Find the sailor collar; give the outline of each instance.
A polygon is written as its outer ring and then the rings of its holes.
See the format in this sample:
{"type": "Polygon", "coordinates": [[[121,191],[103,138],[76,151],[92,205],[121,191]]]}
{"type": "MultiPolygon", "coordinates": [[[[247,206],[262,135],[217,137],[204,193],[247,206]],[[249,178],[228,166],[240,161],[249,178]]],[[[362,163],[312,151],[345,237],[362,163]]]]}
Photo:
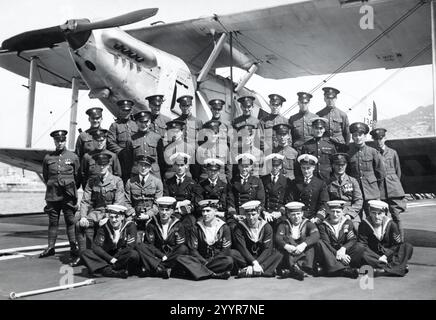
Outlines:
{"type": "Polygon", "coordinates": [[[248,233],[248,237],[255,243],[259,241],[259,239],[263,233],[263,228],[267,223],[266,221],[262,219],[258,219],[256,228],[251,228],[244,222],[246,221],[240,221],[239,223],[245,228],[248,233]]]}

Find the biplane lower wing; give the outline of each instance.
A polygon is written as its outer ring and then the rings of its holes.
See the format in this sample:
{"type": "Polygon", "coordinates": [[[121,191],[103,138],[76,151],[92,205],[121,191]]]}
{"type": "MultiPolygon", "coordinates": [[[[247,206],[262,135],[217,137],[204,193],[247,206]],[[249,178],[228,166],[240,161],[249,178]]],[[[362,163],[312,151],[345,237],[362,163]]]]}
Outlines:
{"type": "Polygon", "coordinates": [[[35,172],[41,175],[42,173],[42,165],[45,155],[53,150],[41,149],[36,149],[14,148],[0,148],[0,162],[31,171],[35,172]]]}

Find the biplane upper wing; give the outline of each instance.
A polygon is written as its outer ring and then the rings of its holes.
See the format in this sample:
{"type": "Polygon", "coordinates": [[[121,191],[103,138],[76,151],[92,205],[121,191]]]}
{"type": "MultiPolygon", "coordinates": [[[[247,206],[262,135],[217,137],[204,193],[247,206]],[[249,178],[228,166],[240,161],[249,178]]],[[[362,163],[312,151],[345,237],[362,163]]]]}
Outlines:
{"type": "Polygon", "coordinates": [[[0,162],[1,162],[41,174],[42,174],[42,165],[45,155],[53,150],[39,149],[11,148],[0,148],[0,162]]]}
{"type": "MultiPolygon", "coordinates": [[[[363,14],[359,13],[360,0],[357,6],[340,6],[345,0],[313,0],[233,14],[213,16],[174,23],[158,25],[127,31],[132,36],[160,49],[178,56],[195,69],[200,69],[207,60],[213,47],[211,32],[212,28],[216,33],[233,31],[234,65],[246,69],[254,62],[259,62],[258,76],[277,79],[333,73],[367,46],[368,48],[348,65],[339,72],[344,72],[380,68],[401,68],[407,63],[411,66],[431,63],[431,50],[413,60],[420,51],[431,44],[431,25],[429,4],[418,0],[389,0],[369,2],[374,10],[374,29],[363,30],[360,25],[363,14]],[[383,34],[379,41],[372,41],[383,34]],[[241,55],[246,58],[240,60],[241,55]]],[[[215,67],[230,66],[230,50],[223,50],[215,63],[215,67]]]]}

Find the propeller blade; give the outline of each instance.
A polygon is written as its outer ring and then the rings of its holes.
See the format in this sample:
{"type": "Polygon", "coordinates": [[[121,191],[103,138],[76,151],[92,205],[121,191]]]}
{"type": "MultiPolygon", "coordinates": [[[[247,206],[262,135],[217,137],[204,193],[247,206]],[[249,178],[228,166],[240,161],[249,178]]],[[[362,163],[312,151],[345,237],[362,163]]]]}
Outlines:
{"type": "Polygon", "coordinates": [[[134,23],[141,21],[156,15],[158,8],[149,8],[131,12],[126,14],[111,18],[96,22],[91,22],[91,23],[80,20],[74,21],[77,23],[72,23],[69,21],[64,25],[60,27],[71,32],[80,32],[91,31],[97,29],[101,29],[117,27],[134,23]]]}

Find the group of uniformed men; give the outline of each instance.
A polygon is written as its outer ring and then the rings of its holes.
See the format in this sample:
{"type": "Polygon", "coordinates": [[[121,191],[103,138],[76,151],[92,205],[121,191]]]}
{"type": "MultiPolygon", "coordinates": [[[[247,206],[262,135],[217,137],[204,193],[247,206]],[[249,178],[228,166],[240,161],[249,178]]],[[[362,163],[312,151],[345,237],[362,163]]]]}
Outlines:
{"type": "Polygon", "coordinates": [[[119,100],[119,118],[106,130],[101,128],[102,108],[88,108],[90,128],[78,136],[75,153],[66,149],[66,130],[52,131],[56,150],[45,157],[43,164],[43,176],[47,186],[45,212],[49,215],[48,246],[40,258],[54,255],[59,216],[63,212],[71,248],[72,266],[85,264],[91,274],[125,278],[129,275],[169,277],[176,276],[197,279],[213,278],[228,279],[233,272],[238,278],[258,276],[304,279],[307,274],[358,278],[358,267],[366,264],[375,268],[376,275],[405,276],[413,248],[405,242],[399,213],[406,209],[403,190],[400,182],[401,172],[397,152],[385,145],[386,129],[378,128],[370,132],[375,144],[369,147],[365,141],[370,128],[364,123],[358,122],[349,125],[347,115],[336,107],[337,89],[326,86],[324,93],[325,107],[315,115],[308,110],[311,93],[298,92],[299,112],[287,119],[280,115],[280,109],[286,99],[277,94],[269,94],[271,113],[259,120],[252,115],[255,98],[247,95],[238,99],[243,113],[230,124],[220,121],[224,101],[216,98],[210,101],[213,117],[204,124],[191,114],[193,96],[183,96],[177,99],[183,114],[172,121],[160,113],[164,95],[154,95],[146,98],[150,111],[142,110],[132,115],[133,101],[119,100]],[[81,185],[84,191],[82,199],[78,204],[77,190],[81,185]]]}

